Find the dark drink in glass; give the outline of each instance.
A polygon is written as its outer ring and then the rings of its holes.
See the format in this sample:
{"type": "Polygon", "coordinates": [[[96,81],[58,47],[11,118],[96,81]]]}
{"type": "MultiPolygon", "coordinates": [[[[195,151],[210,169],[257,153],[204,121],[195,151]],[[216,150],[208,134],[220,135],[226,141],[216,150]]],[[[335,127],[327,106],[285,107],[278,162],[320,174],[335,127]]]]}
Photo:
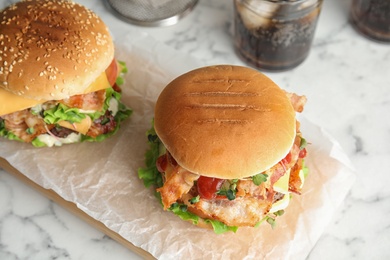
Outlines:
{"type": "Polygon", "coordinates": [[[281,0],[277,1],[267,0],[234,0],[235,14],[235,26],[234,33],[235,49],[239,57],[251,66],[261,69],[272,71],[284,71],[295,67],[305,60],[308,55],[310,50],[322,4],[322,0],[281,0]]]}
{"type": "Polygon", "coordinates": [[[358,31],[369,38],[377,41],[384,42],[390,42],[390,0],[353,0],[352,3],[350,16],[351,22],[358,31]]]}

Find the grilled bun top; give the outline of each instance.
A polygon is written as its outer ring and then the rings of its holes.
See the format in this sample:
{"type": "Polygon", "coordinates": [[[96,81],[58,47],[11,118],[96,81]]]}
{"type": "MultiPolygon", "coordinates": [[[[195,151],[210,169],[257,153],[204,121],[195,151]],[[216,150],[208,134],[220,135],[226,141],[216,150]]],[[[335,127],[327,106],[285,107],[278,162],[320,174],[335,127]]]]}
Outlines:
{"type": "Polygon", "coordinates": [[[82,94],[87,87],[108,67],[114,56],[114,45],[108,29],[102,20],[93,12],[78,4],[66,1],[30,0],[13,4],[1,11],[0,20],[0,50],[2,51],[0,63],[0,87],[10,92],[27,98],[39,100],[56,100],[63,99],[76,94],[82,94]]]}
{"type": "Polygon", "coordinates": [[[169,83],[159,96],[155,108],[155,131],[161,140],[178,164],[190,171],[204,176],[228,179],[242,178],[252,176],[270,168],[286,156],[293,144],[296,132],[296,125],[295,112],[290,101],[283,90],[267,77],[261,73],[253,69],[237,66],[220,65],[196,69],[180,76],[169,83]]]}

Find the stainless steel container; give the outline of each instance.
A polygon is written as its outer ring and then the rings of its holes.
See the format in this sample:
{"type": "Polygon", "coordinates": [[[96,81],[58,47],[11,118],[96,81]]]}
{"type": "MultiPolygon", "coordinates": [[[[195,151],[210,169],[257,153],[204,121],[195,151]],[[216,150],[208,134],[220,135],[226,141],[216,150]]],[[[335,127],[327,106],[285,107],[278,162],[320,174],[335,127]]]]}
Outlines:
{"type": "Polygon", "coordinates": [[[123,0],[106,0],[107,4],[116,16],[125,21],[136,25],[145,26],[167,26],[175,24],[183,17],[189,13],[194,8],[198,1],[198,0],[123,0]]]}

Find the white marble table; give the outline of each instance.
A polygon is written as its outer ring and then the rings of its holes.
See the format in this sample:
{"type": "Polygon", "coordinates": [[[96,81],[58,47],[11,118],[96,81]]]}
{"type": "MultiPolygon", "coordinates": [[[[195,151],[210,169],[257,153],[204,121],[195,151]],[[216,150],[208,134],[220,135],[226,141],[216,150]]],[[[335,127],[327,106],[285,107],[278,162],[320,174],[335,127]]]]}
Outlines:
{"type": "MultiPolygon", "coordinates": [[[[390,45],[378,44],[363,38],[354,31],[348,22],[348,9],[350,0],[327,0],[324,4],[311,53],[307,60],[297,68],[287,72],[266,73],[284,89],[307,95],[309,101],[305,109],[305,115],[313,121],[328,130],[339,142],[357,169],[357,179],[351,191],[307,259],[390,259],[390,219],[388,215],[390,211],[390,172],[385,168],[390,159],[390,45]]],[[[0,259],[138,259],[136,255],[22,183],[6,172],[0,169],[0,259]]],[[[162,28],[139,28],[172,48],[191,55],[207,64],[226,63],[244,65],[236,56],[232,47],[231,29],[233,17],[231,0],[201,0],[192,13],[176,25],[162,28]]],[[[134,26],[125,23],[113,16],[100,0],[78,0],[83,4],[97,12],[110,27],[114,36],[120,36],[134,26]]],[[[0,0],[0,9],[14,1],[0,0]]]]}

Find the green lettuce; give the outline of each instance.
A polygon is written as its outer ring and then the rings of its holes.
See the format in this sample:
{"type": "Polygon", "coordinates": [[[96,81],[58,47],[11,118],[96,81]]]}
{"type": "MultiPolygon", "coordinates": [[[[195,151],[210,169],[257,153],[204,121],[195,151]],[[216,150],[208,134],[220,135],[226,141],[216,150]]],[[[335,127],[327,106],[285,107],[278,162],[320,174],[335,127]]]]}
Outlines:
{"type": "Polygon", "coordinates": [[[120,75],[117,77],[116,82],[117,85],[120,86],[124,84],[124,80],[123,75],[127,73],[128,71],[127,67],[125,63],[126,62],[120,61],[118,61],[120,68],[119,67],[120,71],[120,75]]]}
{"type": "Polygon", "coordinates": [[[304,177],[305,181],[309,173],[309,169],[306,165],[305,161],[303,159],[302,165],[302,169],[304,177]]]}
{"type": "Polygon", "coordinates": [[[156,133],[154,129],[154,122],[152,122],[152,128],[146,132],[148,140],[149,149],[145,152],[145,168],[138,168],[138,175],[141,180],[143,180],[145,187],[149,188],[151,186],[158,188],[163,186],[163,182],[161,174],[157,171],[156,162],[158,158],[161,154],[160,155],[161,146],[163,146],[156,133]]]}
{"type": "Polygon", "coordinates": [[[57,105],[50,109],[44,111],[43,115],[45,116],[43,118],[46,124],[55,124],[62,120],[68,121],[71,123],[77,123],[82,121],[86,116],[86,115],[82,113],[81,114],[79,109],[77,108],[70,108],[62,103],[58,103],[57,105]]]}
{"type": "Polygon", "coordinates": [[[47,144],[39,140],[41,139],[38,138],[34,138],[33,142],[32,140],[32,145],[35,147],[45,147],[46,145],[47,144]]]}
{"type": "MultiPolygon", "coordinates": [[[[152,120],[152,126],[146,133],[147,138],[149,147],[145,154],[145,165],[146,167],[138,169],[138,177],[143,181],[144,185],[148,188],[152,186],[155,188],[163,187],[163,182],[161,174],[157,169],[156,162],[159,156],[165,153],[165,148],[158,137],[155,131],[154,127],[154,123],[152,120]]],[[[183,203],[173,203],[169,209],[173,213],[183,220],[190,221],[194,224],[198,224],[200,217],[188,211],[187,210],[187,206],[183,203]]],[[[215,233],[220,234],[230,231],[235,232],[237,231],[238,227],[232,226],[228,226],[221,222],[216,220],[202,219],[207,223],[211,224],[215,233]]],[[[160,194],[156,192],[155,194],[161,203],[161,198],[160,194]]]]}
{"type": "Polygon", "coordinates": [[[229,226],[219,221],[215,220],[206,219],[205,222],[211,224],[213,228],[215,233],[217,234],[221,234],[226,232],[231,231],[235,233],[238,229],[238,227],[236,226],[229,226]]]}

